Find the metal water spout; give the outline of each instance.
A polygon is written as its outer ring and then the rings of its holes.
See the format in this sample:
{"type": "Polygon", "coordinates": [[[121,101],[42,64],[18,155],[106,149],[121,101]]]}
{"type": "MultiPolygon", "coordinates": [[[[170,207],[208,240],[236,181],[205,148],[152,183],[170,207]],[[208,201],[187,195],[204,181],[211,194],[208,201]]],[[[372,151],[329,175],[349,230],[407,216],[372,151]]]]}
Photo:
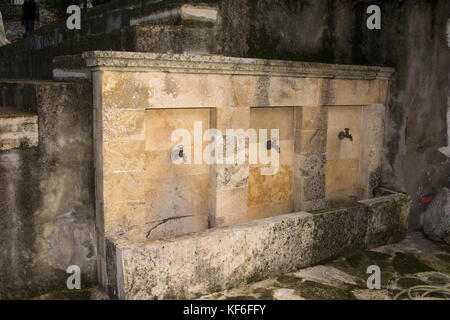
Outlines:
{"type": "Polygon", "coordinates": [[[350,133],[350,128],[344,128],[345,132],[343,131],[340,132],[338,136],[339,139],[342,140],[346,138],[347,138],[351,141],[353,141],[353,138],[351,134],[350,133]]]}
{"type": "Polygon", "coordinates": [[[266,144],[266,148],[267,150],[271,150],[273,147],[279,154],[281,150],[281,149],[279,145],[278,146],[278,141],[275,139],[271,139],[273,140],[268,140],[266,144]]]}
{"type": "Polygon", "coordinates": [[[173,148],[171,155],[171,158],[174,163],[179,163],[181,162],[186,163],[187,159],[186,153],[184,151],[184,146],[180,145],[181,146],[177,146],[174,150],[173,148]]]}

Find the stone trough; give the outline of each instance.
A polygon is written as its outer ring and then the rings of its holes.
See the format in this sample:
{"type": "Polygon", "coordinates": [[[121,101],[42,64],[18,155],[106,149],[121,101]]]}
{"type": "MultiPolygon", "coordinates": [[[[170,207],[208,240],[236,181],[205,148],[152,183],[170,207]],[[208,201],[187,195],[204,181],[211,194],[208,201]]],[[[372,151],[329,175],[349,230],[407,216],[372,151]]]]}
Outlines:
{"type": "Polygon", "coordinates": [[[401,241],[406,235],[409,213],[409,197],[403,194],[392,194],[358,202],[351,206],[313,212],[300,212],[258,220],[223,228],[212,229],[202,232],[162,240],[136,241],[131,234],[107,238],[107,257],[108,291],[110,296],[122,299],[192,299],[215,292],[236,287],[249,282],[257,281],[284,273],[286,273],[361,249],[366,249],[401,241]]]}

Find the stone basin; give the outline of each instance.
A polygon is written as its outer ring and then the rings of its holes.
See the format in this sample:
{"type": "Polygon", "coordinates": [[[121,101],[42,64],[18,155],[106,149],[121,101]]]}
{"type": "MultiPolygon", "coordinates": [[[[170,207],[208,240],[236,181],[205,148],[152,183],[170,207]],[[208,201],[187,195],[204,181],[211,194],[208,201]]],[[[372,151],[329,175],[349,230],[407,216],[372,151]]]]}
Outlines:
{"type": "Polygon", "coordinates": [[[300,212],[261,219],[222,228],[216,228],[162,240],[139,240],[132,232],[116,237],[108,237],[106,255],[109,295],[121,299],[192,299],[208,294],[293,271],[361,249],[368,249],[401,241],[406,235],[409,213],[410,199],[408,195],[387,191],[387,195],[360,201],[341,207],[308,212],[300,212]]]}

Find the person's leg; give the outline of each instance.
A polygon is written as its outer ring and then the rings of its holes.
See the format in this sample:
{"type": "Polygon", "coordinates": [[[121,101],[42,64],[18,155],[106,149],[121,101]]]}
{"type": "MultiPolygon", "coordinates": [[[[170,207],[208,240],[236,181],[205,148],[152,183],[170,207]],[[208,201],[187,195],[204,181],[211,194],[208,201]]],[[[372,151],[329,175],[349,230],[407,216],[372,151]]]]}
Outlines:
{"type": "Polygon", "coordinates": [[[35,22],[34,20],[25,20],[24,23],[25,28],[25,32],[32,32],[34,30],[35,22]]]}
{"type": "Polygon", "coordinates": [[[25,32],[27,33],[31,31],[30,29],[31,25],[30,27],[30,21],[32,20],[24,20],[24,22],[25,32]]]}

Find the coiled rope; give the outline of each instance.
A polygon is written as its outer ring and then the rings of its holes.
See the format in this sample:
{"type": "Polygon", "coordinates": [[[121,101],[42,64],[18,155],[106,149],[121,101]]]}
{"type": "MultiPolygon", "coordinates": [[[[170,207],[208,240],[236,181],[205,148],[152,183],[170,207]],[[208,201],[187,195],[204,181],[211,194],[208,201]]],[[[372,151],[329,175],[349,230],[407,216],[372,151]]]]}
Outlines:
{"type": "Polygon", "coordinates": [[[396,300],[400,297],[406,293],[410,300],[446,300],[450,299],[450,284],[443,286],[419,285],[403,290],[394,296],[394,300],[396,300]],[[429,294],[441,294],[446,297],[444,298],[430,297],[429,294]]]}

